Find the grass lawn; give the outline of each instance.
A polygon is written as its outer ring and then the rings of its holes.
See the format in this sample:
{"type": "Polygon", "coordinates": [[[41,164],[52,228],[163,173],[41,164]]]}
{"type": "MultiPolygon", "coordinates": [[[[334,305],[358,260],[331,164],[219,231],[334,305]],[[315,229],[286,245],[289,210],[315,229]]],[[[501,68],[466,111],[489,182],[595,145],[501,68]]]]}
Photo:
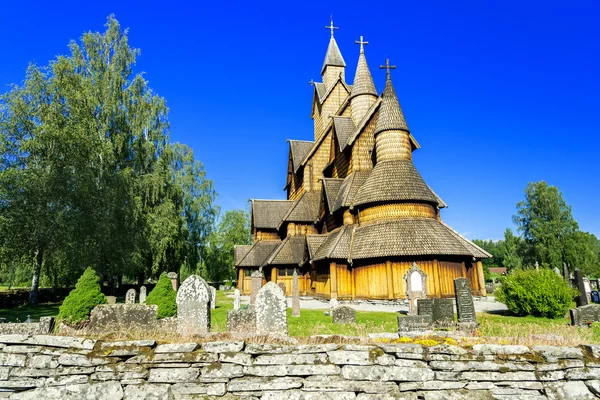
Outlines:
{"type": "Polygon", "coordinates": [[[7,322],[16,322],[18,321],[23,322],[30,316],[33,321],[39,321],[39,317],[50,316],[55,316],[58,314],[58,310],[61,303],[45,303],[47,304],[30,305],[26,305],[18,307],[6,309],[0,309],[0,318],[7,318],[7,322]]]}

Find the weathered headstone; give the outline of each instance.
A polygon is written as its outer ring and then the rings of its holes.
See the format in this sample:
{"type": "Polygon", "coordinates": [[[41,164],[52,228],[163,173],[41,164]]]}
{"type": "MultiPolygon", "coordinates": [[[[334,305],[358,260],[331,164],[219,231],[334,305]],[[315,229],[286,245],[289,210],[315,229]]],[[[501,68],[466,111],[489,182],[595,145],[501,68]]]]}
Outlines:
{"type": "Polygon", "coordinates": [[[535,270],[538,271],[539,271],[539,263],[536,259],[535,266],[535,270]]]}
{"type": "Polygon", "coordinates": [[[211,309],[216,309],[216,288],[212,286],[209,286],[210,294],[211,295],[210,302],[211,309]]]}
{"type": "Polygon", "coordinates": [[[433,303],[434,299],[418,299],[417,302],[417,307],[418,315],[426,315],[433,316],[433,303]]]}
{"type": "Polygon", "coordinates": [[[157,315],[158,305],[132,304],[124,304],[105,304],[96,306],[90,313],[90,321],[86,329],[92,332],[102,332],[119,331],[126,332],[132,330],[137,330],[150,331],[158,328],[158,324],[157,315]]]}
{"type": "Polygon", "coordinates": [[[590,280],[588,278],[584,278],[584,284],[586,295],[588,301],[588,305],[591,301],[591,293],[592,289],[590,280]]]}
{"type": "Polygon", "coordinates": [[[178,274],[174,272],[169,272],[167,275],[171,282],[173,288],[176,292],[178,289],[178,274]]]}
{"type": "Polygon", "coordinates": [[[431,330],[433,326],[432,317],[431,315],[418,315],[414,316],[408,315],[406,316],[398,316],[398,328],[399,332],[424,331],[431,330]]]}
{"type": "Polygon", "coordinates": [[[285,283],[281,282],[279,282],[278,285],[280,289],[281,289],[284,294],[286,294],[286,287],[285,283]]]}
{"type": "Polygon", "coordinates": [[[409,315],[417,315],[417,300],[422,299],[427,297],[427,290],[426,285],[427,275],[420,269],[416,263],[414,263],[404,276],[407,290],[406,292],[409,302],[409,315]]]}
{"type": "Polygon", "coordinates": [[[332,310],[332,323],[342,324],[355,323],[356,321],[356,311],[354,308],[347,306],[338,306],[332,310]]]}
{"type": "Polygon", "coordinates": [[[470,280],[466,278],[458,278],[454,280],[455,295],[457,308],[458,322],[465,326],[473,325],[474,326],[477,324],[475,311],[471,288],[470,285],[470,280]]]}
{"type": "Polygon", "coordinates": [[[207,283],[199,276],[195,275],[191,275],[184,281],[179,290],[176,297],[178,318],[177,316],[177,330],[180,335],[188,336],[193,335],[200,335],[208,333],[210,329],[210,295],[207,283]]]}
{"type": "Polygon", "coordinates": [[[266,334],[287,335],[287,305],[286,298],[279,287],[274,282],[269,282],[259,290],[254,308],[256,312],[256,330],[258,334],[266,334]]]}
{"type": "Polygon", "coordinates": [[[147,290],[145,286],[141,286],[140,288],[139,301],[142,305],[143,302],[144,304],[146,300],[147,290]]]}
{"type": "Polygon", "coordinates": [[[600,321],[600,305],[595,304],[591,304],[572,309],[570,310],[571,324],[575,326],[589,326],[591,323],[600,321]]]}
{"type": "Polygon", "coordinates": [[[251,305],[255,304],[256,298],[260,289],[262,285],[262,272],[258,271],[254,271],[251,275],[251,284],[250,303],[251,305]]]}
{"type": "Polygon", "coordinates": [[[576,285],[579,291],[579,296],[577,296],[576,301],[577,307],[588,305],[588,299],[585,284],[583,279],[583,275],[580,269],[576,268],[574,272],[576,285]]]}
{"type": "Polygon", "coordinates": [[[562,275],[558,267],[554,267],[553,270],[558,276],[562,277],[562,275]]]}
{"type": "Polygon", "coordinates": [[[339,307],[339,301],[336,299],[338,298],[331,298],[329,304],[329,312],[331,316],[333,311],[333,310],[338,307],[339,307]]]}
{"type": "Polygon", "coordinates": [[[115,296],[106,296],[107,302],[107,304],[116,304],[117,297],[115,296]]]}
{"type": "Polygon", "coordinates": [[[232,310],[228,311],[227,318],[227,325],[226,327],[228,332],[245,334],[247,335],[255,333],[256,327],[256,312],[254,307],[250,307],[252,308],[232,310]]]}
{"type": "Polygon", "coordinates": [[[440,327],[446,327],[450,326],[454,324],[454,304],[453,299],[447,298],[435,298],[433,302],[433,306],[432,321],[435,326],[440,327]]]}
{"type": "Polygon", "coordinates": [[[240,309],[241,302],[240,291],[239,289],[235,289],[234,294],[234,310],[236,310],[240,309]]]}
{"type": "Polygon", "coordinates": [[[135,289],[131,288],[126,292],[126,296],[125,303],[128,304],[135,304],[136,294],[136,293],[135,289]]]}
{"type": "Polygon", "coordinates": [[[300,307],[299,290],[299,286],[298,275],[296,269],[294,269],[292,283],[292,316],[295,317],[300,317],[300,307]]]}

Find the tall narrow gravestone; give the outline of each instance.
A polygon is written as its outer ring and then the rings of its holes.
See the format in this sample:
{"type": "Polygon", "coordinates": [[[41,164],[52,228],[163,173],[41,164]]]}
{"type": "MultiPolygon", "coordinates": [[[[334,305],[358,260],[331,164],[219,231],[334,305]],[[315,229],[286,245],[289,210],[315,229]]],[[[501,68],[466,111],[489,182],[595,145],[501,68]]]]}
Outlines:
{"type": "Polygon", "coordinates": [[[207,283],[200,276],[192,275],[186,279],[178,290],[176,300],[178,309],[177,324],[177,332],[182,336],[201,335],[208,333],[210,329],[210,295],[207,283]]]}
{"type": "Polygon", "coordinates": [[[241,301],[240,291],[239,289],[235,289],[234,292],[234,310],[236,310],[240,309],[241,301]]]}
{"type": "Polygon", "coordinates": [[[251,286],[250,301],[250,305],[251,305],[255,304],[256,298],[261,287],[262,283],[262,272],[258,271],[256,271],[251,274],[251,286]]]}
{"type": "Polygon", "coordinates": [[[211,309],[216,309],[216,288],[212,286],[209,286],[210,293],[211,297],[210,301],[211,309]]]}
{"type": "Polygon", "coordinates": [[[415,262],[404,276],[407,290],[406,292],[409,302],[409,315],[417,315],[417,300],[427,298],[427,293],[426,284],[427,276],[417,265],[415,262]]]}
{"type": "Polygon", "coordinates": [[[146,294],[146,292],[147,290],[145,286],[141,286],[140,289],[139,300],[140,304],[141,304],[145,303],[146,299],[147,292],[146,294]]]}
{"type": "Polygon", "coordinates": [[[167,275],[168,277],[171,281],[172,286],[175,292],[176,291],[178,290],[178,274],[174,272],[169,272],[167,275]]]}
{"type": "Polygon", "coordinates": [[[266,334],[287,335],[287,304],[285,296],[277,285],[273,282],[269,282],[260,289],[256,299],[255,307],[256,317],[256,330],[258,334],[266,334]]]}
{"type": "Polygon", "coordinates": [[[576,300],[577,307],[588,305],[588,299],[585,284],[583,279],[583,275],[580,269],[576,268],[574,272],[575,282],[579,291],[579,295],[576,300]]]}
{"type": "Polygon", "coordinates": [[[130,289],[126,292],[126,296],[125,303],[128,304],[134,304],[135,302],[136,296],[136,292],[134,288],[130,289]]]}
{"type": "Polygon", "coordinates": [[[467,328],[473,328],[477,326],[474,304],[470,284],[470,280],[466,278],[458,278],[454,280],[455,295],[457,308],[458,322],[461,325],[467,328]]]}
{"type": "Polygon", "coordinates": [[[292,285],[292,316],[295,317],[300,317],[300,307],[299,290],[299,286],[298,275],[296,269],[294,269],[292,285]]]}

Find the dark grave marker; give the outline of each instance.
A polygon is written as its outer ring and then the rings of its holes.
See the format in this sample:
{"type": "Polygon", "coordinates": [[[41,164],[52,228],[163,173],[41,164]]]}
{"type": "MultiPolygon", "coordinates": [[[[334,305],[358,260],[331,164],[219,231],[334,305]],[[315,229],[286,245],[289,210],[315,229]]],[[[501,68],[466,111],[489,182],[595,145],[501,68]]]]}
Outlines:
{"type": "Polygon", "coordinates": [[[433,305],[434,299],[418,299],[417,301],[417,305],[418,315],[422,316],[423,315],[428,315],[433,316],[433,305]]]}
{"type": "Polygon", "coordinates": [[[454,321],[454,303],[452,299],[446,298],[435,298],[433,304],[433,323],[437,326],[443,327],[447,327],[453,325],[454,321]]]}
{"type": "Polygon", "coordinates": [[[572,325],[577,326],[587,326],[592,323],[600,321],[600,305],[594,304],[590,304],[592,305],[587,305],[570,310],[571,321],[572,325]]]}
{"type": "Polygon", "coordinates": [[[458,320],[459,324],[464,323],[469,323],[476,324],[476,317],[472,294],[469,278],[458,278],[454,280],[455,294],[457,309],[458,320]]]}
{"type": "Polygon", "coordinates": [[[581,307],[589,304],[585,285],[583,278],[583,275],[580,269],[576,268],[574,272],[575,279],[575,283],[579,291],[579,295],[576,300],[577,307],[581,307]]]}
{"type": "Polygon", "coordinates": [[[591,298],[592,302],[596,304],[600,303],[600,295],[598,291],[597,290],[593,290],[591,293],[591,298]]]}
{"type": "Polygon", "coordinates": [[[398,316],[398,328],[399,332],[424,331],[431,330],[433,326],[432,316],[428,315],[419,315],[413,316],[409,315],[407,316],[398,316]]]}

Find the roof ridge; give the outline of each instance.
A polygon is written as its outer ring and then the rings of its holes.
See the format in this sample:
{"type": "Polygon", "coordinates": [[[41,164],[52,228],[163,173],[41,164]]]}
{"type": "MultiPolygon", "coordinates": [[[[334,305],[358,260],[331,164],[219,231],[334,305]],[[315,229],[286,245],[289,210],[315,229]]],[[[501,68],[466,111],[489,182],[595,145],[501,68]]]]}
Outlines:
{"type": "Polygon", "coordinates": [[[261,266],[264,266],[269,265],[276,256],[282,249],[284,245],[288,240],[289,236],[280,241],[282,242],[271,252],[271,253],[263,263],[261,266]]]}
{"type": "Polygon", "coordinates": [[[340,241],[343,234],[347,227],[347,225],[343,225],[338,232],[338,233],[335,239],[334,238],[334,242],[330,248],[330,250],[327,254],[327,257],[325,258],[330,258],[331,255],[337,246],[340,241]]]}
{"type": "Polygon", "coordinates": [[[438,221],[438,222],[446,227],[453,233],[462,239],[468,242],[469,245],[475,247],[479,250],[486,254],[490,257],[493,257],[493,255],[474,243],[470,240],[459,233],[447,224],[442,221],[438,221]]]}

